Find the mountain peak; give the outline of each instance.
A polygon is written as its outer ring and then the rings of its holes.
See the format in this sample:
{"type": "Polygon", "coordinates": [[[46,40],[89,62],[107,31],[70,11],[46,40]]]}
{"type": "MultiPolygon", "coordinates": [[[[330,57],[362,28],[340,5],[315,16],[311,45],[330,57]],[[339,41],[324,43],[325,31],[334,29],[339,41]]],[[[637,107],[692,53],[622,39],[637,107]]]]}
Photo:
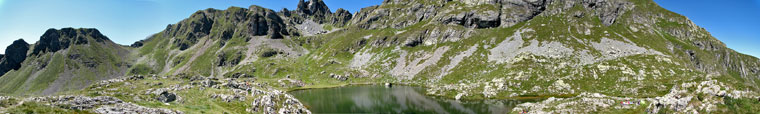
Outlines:
{"type": "Polygon", "coordinates": [[[6,48],[5,53],[6,55],[2,56],[0,60],[0,76],[4,75],[7,72],[11,70],[16,70],[21,67],[21,63],[26,59],[27,53],[26,53],[29,49],[29,44],[22,39],[19,39],[14,41],[11,45],[6,48]]]}
{"type": "Polygon", "coordinates": [[[39,44],[35,45],[32,55],[37,55],[43,52],[54,52],[62,49],[66,49],[71,44],[77,45],[82,44],[87,44],[90,42],[90,38],[94,40],[95,42],[99,42],[110,41],[108,38],[100,33],[99,30],[92,28],[80,28],[76,29],[72,28],[63,28],[59,30],[51,28],[46,31],[40,38],[38,42],[39,44]]]}
{"type": "Polygon", "coordinates": [[[308,0],[310,1],[299,0],[299,1],[297,9],[298,12],[303,13],[309,15],[320,15],[331,14],[331,13],[327,5],[321,0],[308,0]]]}
{"type": "Polygon", "coordinates": [[[297,13],[305,17],[311,17],[311,19],[319,23],[323,23],[327,21],[327,19],[332,13],[326,4],[321,0],[308,0],[310,1],[299,0],[298,7],[297,5],[296,13],[297,13]]]}

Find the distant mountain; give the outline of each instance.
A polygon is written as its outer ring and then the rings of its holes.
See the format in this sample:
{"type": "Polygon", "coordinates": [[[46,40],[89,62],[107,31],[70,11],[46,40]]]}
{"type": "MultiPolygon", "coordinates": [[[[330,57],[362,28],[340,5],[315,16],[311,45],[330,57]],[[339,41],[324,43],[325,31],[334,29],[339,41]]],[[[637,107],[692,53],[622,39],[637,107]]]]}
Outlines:
{"type": "Polygon", "coordinates": [[[106,79],[111,79],[124,75],[130,64],[128,57],[130,52],[128,48],[114,43],[95,29],[83,29],[63,28],[59,30],[53,29],[48,30],[41,36],[39,41],[32,45],[27,44],[22,40],[18,40],[6,49],[7,59],[0,68],[13,70],[4,74],[0,79],[0,91],[5,94],[38,95],[48,95],[59,91],[78,90],[94,82],[106,79]]]}
{"type": "MultiPolygon", "coordinates": [[[[321,0],[300,1],[296,10],[284,9],[278,12],[253,5],[248,8],[231,7],[225,10],[209,9],[198,11],[178,23],[169,25],[162,31],[129,46],[121,46],[113,43],[95,29],[74,29],[48,30],[38,42],[26,49],[22,43],[11,45],[4,58],[2,65],[21,62],[21,67],[11,70],[0,78],[0,91],[9,94],[50,94],[63,91],[78,90],[95,81],[115,78],[124,75],[154,75],[172,77],[178,87],[186,81],[193,88],[204,79],[255,80],[259,87],[283,90],[361,83],[397,83],[427,87],[427,94],[462,99],[479,99],[537,97],[557,97],[542,102],[520,104],[513,112],[528,110],[533,113],[614,113],[624,111],[657,113],[670,111],[693,112],[718,112],[729,113],[752,112],[753,108],[736,108],[741,106],[754,107],[760,106],[756,101],[760,90],[760,59],[734,51],[683,16],[664,9],[650,0],[386,0],[380,5],[363,8],[354,14],[340,8],[333,13],[321,0]],[[638,106],[618,105],[621,99],[649,102],[638,106]],[[27,49],[26,59],[14,59],[21,56],[27,49]]],[[[302,111],[302,108],[276,108],[287,103],[274,100],[275,110],[258,110],[261,102],[253,100],[251,112],[302,111]]],[[[197,110],[167,107],[178,110],[192,112],[197,110]]],[[[178,92],[196,92],[188,90],[174,90],[178,92]]],[[[178,94],[178,96],[193,96],[195,94],[178,94]]],[[[241,89],[236,86],[226,86],[231,89],[241,89]]]]}

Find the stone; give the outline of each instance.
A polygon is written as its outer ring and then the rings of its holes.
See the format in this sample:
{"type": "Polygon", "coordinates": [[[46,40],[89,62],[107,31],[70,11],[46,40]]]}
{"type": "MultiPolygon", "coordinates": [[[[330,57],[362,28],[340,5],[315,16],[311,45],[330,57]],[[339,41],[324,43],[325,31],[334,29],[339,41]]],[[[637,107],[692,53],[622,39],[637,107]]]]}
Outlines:
{"type": "Polygon", "coordinates": [[[202,80],[201,85],[204,87],[211,87],[218,84],[219,83],[213,80],[207,79],[203,81],[202,80]]]}
{"type": "Polygon", "coordinates": [[[167,91],[163,91],[163,93],[162,91],[156,99],[157,99],[157,100],[165,103],[172,102],[176,100],[177,100],[177,95],[173,93],[167,91]]]}

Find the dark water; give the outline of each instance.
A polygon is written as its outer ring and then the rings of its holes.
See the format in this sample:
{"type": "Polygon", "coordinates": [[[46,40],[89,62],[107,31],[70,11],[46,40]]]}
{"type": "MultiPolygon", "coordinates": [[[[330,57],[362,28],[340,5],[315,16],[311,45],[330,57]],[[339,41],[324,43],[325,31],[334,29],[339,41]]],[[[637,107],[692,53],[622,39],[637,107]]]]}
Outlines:
{"type": "Polygon", "coordinates": [[[351,86],[335,88],[302,90],[290,92],[293,95],[306,105],[306,107],[314,113],[426,113],[449,114],[486,114],[490,113],[495,114],[503,114],[511,112],[512,108],[518,104],[526,102],[535,102],[539,99],[523,100],[462,100],[458,101],[453,99],[448,99],[424,95],[425,91],[423,88],[406,86],[395,86],[388,88],[382,85],[360,85],[358,86],[351,86]]]}

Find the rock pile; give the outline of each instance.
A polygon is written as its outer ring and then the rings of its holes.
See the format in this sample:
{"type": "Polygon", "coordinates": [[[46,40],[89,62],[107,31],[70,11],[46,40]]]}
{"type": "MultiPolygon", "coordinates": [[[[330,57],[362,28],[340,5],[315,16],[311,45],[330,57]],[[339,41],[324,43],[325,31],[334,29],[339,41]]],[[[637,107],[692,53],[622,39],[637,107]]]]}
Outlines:
{"type": "Polygon", "coordinates": [[[312,113],[304,107],[300,102],[292,96],[282,91],[276,90],[270,90],[272,91],[267,93],[256,98],[254,100],[251,105],[252,107],[246,111],[253,112],[260,112],[270,114],[277,113],[300,114],[304,113],[308,114],[312,113]],[[279,110],[275,108],[280,107],[279,110]]]}
{"type": "Polygon", "coordinates": [[[227,102],[236,101],[245,101],[245,96],[234,94],[236,95],[220,94],[215,94],[211,95],[211,98],[217,99],[217,98],[222,100],[223,101],[227,102]]]}
{"type": "Polygon", "coordinates": [[[336,80],[344,81],[348,80],[349,77],[347,76],[332,74],[332,73],[328,76],[331,78],[338,79],[336,80]]]}
{"type": "Polygon", "coordinates": [[[94,110],[96,113],[105,114],[185,114],[182,112],[173,110],[158,108],[149,108],[130,103],[119,103],[119,104],[103,106],[94,110]]]}
{"type": "Polygon", "coordinates": [[[67,109],[82,110],[87,109],[91,109],[98,106],[105,105],[109,105],[113,104],[122,103],[123,101],[114,97],[106,96],[91,97],[81,96],[52,96],[48,97],[27,98],[26,101],[39,102],[49,103],[56,106],[67,109]]]}

